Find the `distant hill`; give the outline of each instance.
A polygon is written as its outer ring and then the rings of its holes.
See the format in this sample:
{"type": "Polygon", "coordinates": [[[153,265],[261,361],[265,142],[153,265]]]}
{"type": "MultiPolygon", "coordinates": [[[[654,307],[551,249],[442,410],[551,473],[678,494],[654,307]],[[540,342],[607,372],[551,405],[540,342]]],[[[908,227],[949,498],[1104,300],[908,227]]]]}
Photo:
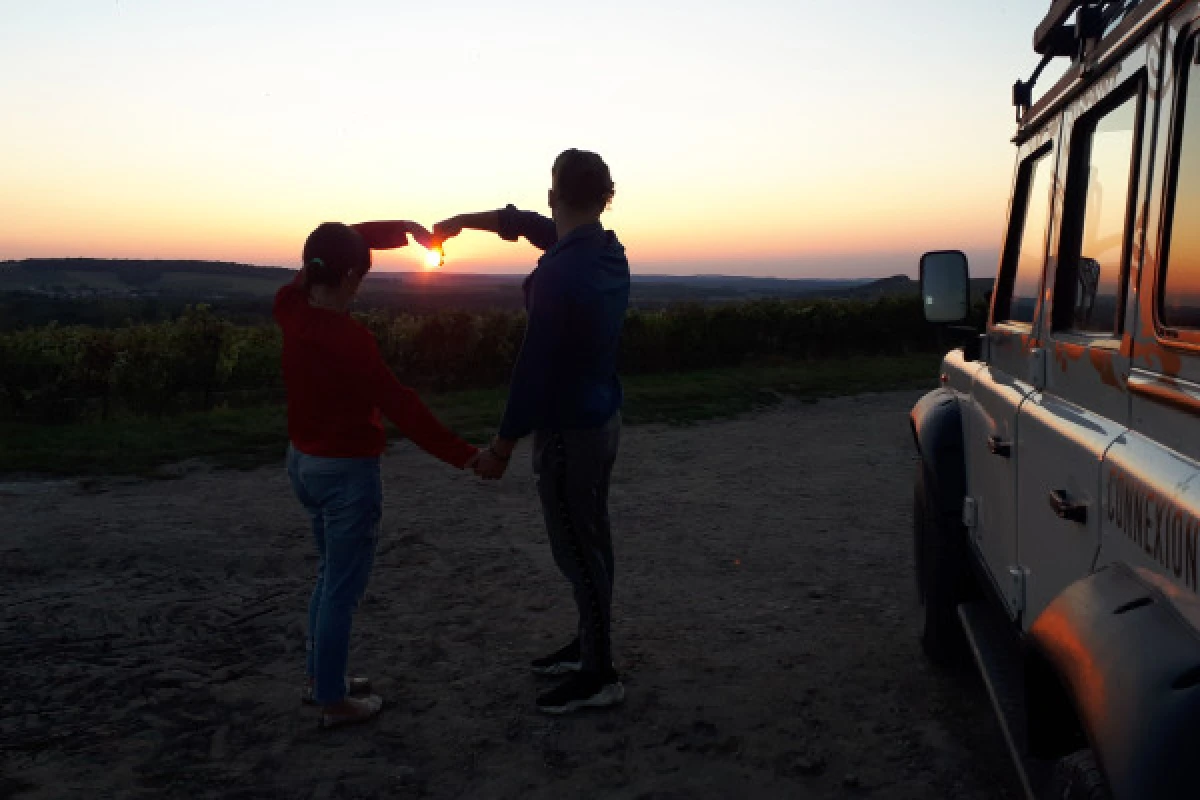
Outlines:
{"type": "MultiPolygon", "coordinates": [[[[823,297],[851,299],[876,299],[887,296],[911,295],[920,292],[920,286],[918,281],[903,275],[898,275],[844,288],[829,289],[816,293],[823,297]]],[[[972,297],[978,300],[992,289],[994,281],[990,278],[974,278],[970,280],[972,297]]]]}
{"type": "Polygon", "coordinates": [[[847,286],[831,287],[815,292],[818,296],[830,298],[847,299],[876,299],[881,297],[897,295],[914,294],[920,290],[917,282],[903,275],[897,275],[867,282],[863,282],[847,286]]]}
{"type": "Polygon", "coordinates": [[[294,273],[282,268],[267,268],[227,262],[172,260],[119,260],[78,258],[74,259],[34,259],[0,262],[0,291],[24,291],[61,296],[131,296],[188,294],[197,296],[264,295],[271,293],[294,273]]]}
{"type": "MultiPolygon", "coordinates": [[[[281,267],[264,267],[231,262],[192,260],[153,260],[76,258],[54,259],[41,258],[0,262],[0,286],[6,289],[12,284],[24,281],[26,286],[42,286],[59,279],[108,286],[107,276],[113,276],[129,286],[152,286],[170,276],[184,274],[209,276],[215,279],[232,277],[274,281],[285,280],[294,270],[281,267]]],[[[635,274],[633,282],[716,287],[746,291],[803,291],[850,287],[866,283],[869,279],[788,279],[768,277],[722,275],[669,275],[635,274]]],[[[473,274],[423,271],[419,272],[372,272],[367,278],[375,282],[412,283],[427,284],[432,276],[440,282],[486,284],[509,284],[523,280],[524,274],[473,274]]]]}
{"type": "MultiPolygon", "coordinates": [[[[0,262],[0,291],[29,291],[65,295],[186,295],[211,297],[270,295],[295,272],[279,267],[260,267],[237,263],[187,260],[130,260],[74,258],[70,259],[34,259],[0,262]]],[[[647,296],[703,299],[718,297],[798,296],[827,291],[841,291],[865,284],[866,280],[790,279],[713,275],[676,276],[635,274],[635,293],[647,296]]],[[[508,293],[519,286],[525,275],[466,274],[445,272],[381,272],[369,274],[363,288],[366,293],[480,293],[493,296],[497,291],[508,293]]]]}
{"type": "Polygon", "coordinates": [[[632,279],[634,283],[682,284],[700,286],[714,286],[739,289],[745,291],[785,292],[792,291],[811,291],[827,289],[844,288],[861,285],[870,281],[870,279],[790,279],[770,277],[722,275],[707,274],[703,275],[669,275],[635,274],[632,279]]]}
{"type": "MultiPolygon", "coordinates": [[[[244,306],[265,305],[278,288],[296,274],[291,269],[224,262],[184,260],[36,259],[0,262],[0,292],[19,292],[61,300],[103,298],[156,300],[171,303],[234,303],[244,306]]],[[[676,276],[636,274],[633,279],[633,304],[647,309],[683,302],[713,303],[752,299],[812,297],[870,299],[918,292],[917,282],[903,275],[879,279],[792,279],[715,275],[676,276]]],[[[445,272],[384,272],[368,274],[360,301],[367,306],[398,308],[419,312],[455,308],[472,310],[520,308],[522,301],[520,287],[525,275],[466,274],[445,272]]]]}

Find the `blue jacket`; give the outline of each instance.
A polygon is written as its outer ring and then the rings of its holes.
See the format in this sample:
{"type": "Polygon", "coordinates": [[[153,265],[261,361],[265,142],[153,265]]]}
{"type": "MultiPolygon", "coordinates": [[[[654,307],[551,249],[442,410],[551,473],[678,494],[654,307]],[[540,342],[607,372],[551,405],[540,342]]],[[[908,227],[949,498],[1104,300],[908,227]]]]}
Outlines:
{"type": "Polygon", "coordinates": [[[499,236],[511,242],[522,236],[544,252],[524,284],[528,325],[512,378],[506,410],[498,434],[505,439],[519,439],[535,429],[599,428],[622,406],[623,392],[616,370],[620,334],[627,309],[630,290],[630,273],[625,251],[613,232],[605,230],[599,223],[580,226],[559,240],[553,220],[533,212],[520,211],[511,205],[499,211],[499,236]]]}

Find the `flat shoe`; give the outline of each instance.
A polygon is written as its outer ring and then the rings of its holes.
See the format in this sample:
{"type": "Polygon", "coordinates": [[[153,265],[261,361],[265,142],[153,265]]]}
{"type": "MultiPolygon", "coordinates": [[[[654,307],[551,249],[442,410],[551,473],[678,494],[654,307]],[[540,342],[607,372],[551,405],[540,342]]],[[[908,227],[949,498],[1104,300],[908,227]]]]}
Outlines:
{"type": "Polygon", "coordinates": [[[347,703],[355,710],[348,712],[336,713],[322,712],[319,721],[319,727],[326,730],[353,724],[365,722],[377,716],[383,707],[383,698],[377,695],[370,695],[360,698],[347,698],[347,703]]]}
{"type": "MultiPolygon", "coordinates": [[[[347,679],[347,694],[352,696],[369,694],[372,687],[370,679],[363,677],[352,677],[347,679]]],[[[306,684],[301,695],[301,702],[306,705],[315,705],[314,694],[314,687],[310,684],[306,684]]]]}

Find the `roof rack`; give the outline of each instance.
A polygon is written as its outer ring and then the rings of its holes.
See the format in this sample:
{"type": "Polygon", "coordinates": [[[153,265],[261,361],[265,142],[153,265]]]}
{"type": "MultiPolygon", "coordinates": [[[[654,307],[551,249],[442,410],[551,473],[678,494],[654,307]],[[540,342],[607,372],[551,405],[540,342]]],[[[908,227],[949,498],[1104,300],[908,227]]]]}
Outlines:
{"type": "Polygon", "coordinates": [[[1050,10],[1035,31],[1033,42],[1035,52],[1040,54],[1071,55],[1072,53],[1062,51],[1067,37],[1078,41],[1080,32],[1088,33],[1099,39],[1118,21],[1142,1],[1140,0],[1054,0],[1050,10]],[[1080,12],[1074,25],[1067,25],[1068,21],[1075,12],[1080,12]]]}
{"type": "Polygon", "coordinates": [[[1033,88],[1045,67],[1056,57],[1070,57],[1072,62],[1084,61],[1093,53],[1103,37],[1143,0],[1053,0],[1050,10],[1036,29],[1033,40],[1034,51],[1043,56],[1028,81],[1017,80],[1013,88],[1013,99],[1018,126],[1031,107],[1033,88]]]}
{"type": "Polygon", "coordinates": [[[1068,19],[1077,9],[1085,4],[1085,0],[1054,0],[1050,10],[1044,19],[1036,29],[1033,42],[1034,51],[1042,55],[1046,55],[1051,44],[1057,44],[1068,19]]]}

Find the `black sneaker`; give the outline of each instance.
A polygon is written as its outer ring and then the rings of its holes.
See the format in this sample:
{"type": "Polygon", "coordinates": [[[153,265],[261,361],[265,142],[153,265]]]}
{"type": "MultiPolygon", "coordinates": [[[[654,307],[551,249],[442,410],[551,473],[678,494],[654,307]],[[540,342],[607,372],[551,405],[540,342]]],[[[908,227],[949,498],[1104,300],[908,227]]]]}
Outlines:
{"type": "Polygon", "coordinates": [[[537,698],[537,710],[550,714],[565,714],[584,708],[599,708],[619,705],[624,699],[624,687],[615,671],[610,670],[606,672],[579,672],[554,689],[537,698]]]}
{"type": "Polygon", "coordinates": [[[580,644],[579,639],[577,638],[555,653],[536,659],[530,663],[532,670],[535,674],[552,676],[581,671],[582,666],[580,644]]]}

